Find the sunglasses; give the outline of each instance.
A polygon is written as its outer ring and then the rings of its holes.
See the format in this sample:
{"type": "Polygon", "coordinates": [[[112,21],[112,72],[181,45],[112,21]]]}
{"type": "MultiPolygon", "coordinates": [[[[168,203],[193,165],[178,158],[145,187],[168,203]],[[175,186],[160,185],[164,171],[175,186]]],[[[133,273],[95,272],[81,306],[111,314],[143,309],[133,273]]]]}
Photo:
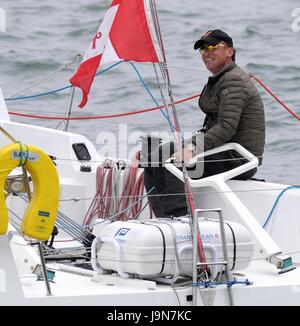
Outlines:
{"type": "Polygon", "coordinates": [[[209,45],[205,47],[201,47],[199,50],[201,55],[203,55],[206,51],[211,52],[216,50],[217,48],[221,47],[225,47],[227,46],[221,43],[218,44],[214,45],[209,45]]]}

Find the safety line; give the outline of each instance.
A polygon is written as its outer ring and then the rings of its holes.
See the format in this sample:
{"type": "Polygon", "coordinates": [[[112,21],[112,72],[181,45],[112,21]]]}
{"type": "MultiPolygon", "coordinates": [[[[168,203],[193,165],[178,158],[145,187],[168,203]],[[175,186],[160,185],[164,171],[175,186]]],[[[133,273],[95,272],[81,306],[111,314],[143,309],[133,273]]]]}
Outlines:
{"type": "MultiPolygon", "coordinates": [[[[285,188],[274,188],[262,189],[258,188],[254,189],[255,188],[251,189],[241,190],[221,191],[203,191],[193,192],[193,194],[201,196],[206,195],[211,195],[227,193],[235,193],[235,194],[239,193],[243,193],[258,192],[256,193],[271,191],[269,192],[280,191],[285,190],[285,188]]],[[[68,198],[60,199],[60,202],[76,202],[88,200],[91,200],[95,197],[80,198],[76,197],[78,198],[68,198]]],[[[175,193],[177,194],[171,193],[167,193],[163,195],[164,197],[181,196],[185,195],[187,193],[183,192],[180,192],[182,193],[175,193]]],[[[131,196],[129,195],[127,196],[107,197],[107,196],[102,198],[115,198],[128,197],[130,198],[135,196],[131,196]]],[[[153,195],[149,194],[148,197],[159,197],[163,196],[161,194],[157,194],[153,195]]]]}
{"type": "MultiPolygon", "coordinates": [[[[10,116],[11,115],[25,117],[40,119],[57,120],[88,120],[103,119],[114,118],[118,117],[134,115],[159,110],[166,107],[163,105],[161,106],[144,109],[129,112],[116,114],[109,115],[89,116],[71,117],[65,118],[67,117],[54,116],[34,115],[28,114],[9,111],[10,116]]],[[[194,95],[180,100],[175,102],[175,104],[178,104],[191,100],[200,96],[200,92],[199,94],[194,95]]],[[[170,104],[167,106],[169,107],[172,105],[170,104]]]]}
{"type": "Polygon", "coordinates": [[[299,121],[300,121],[300,116],[298,115],[291,109],[281,100],[266,86],[263,82],[254,76],[252,75],[248,75],[260,84],[275,100],[280,104],[293,116],[299,121]]]}
{"type": "MultiPolygon", "coordinates": [[[[8,114],[16,116],[34,118],[38,119],[57,120],[89,120],[104,119],[113,118],[138,114],[145,113],[161,109],[166,107],[163,105],[155,107],[152,108],[144,109],[123,113],[108,115],[89,116],[89,117],[84,116],[78,117],[68,117],[70,118],[55,116],[51,117],[51,116],[36,115],[32,115],[28,114],[9,111],[8,114]]],[[[251,74],[250,77],[259,83],[271,96],[282,106],[295,118],[300,122],[300,116],[291,109],[270,90],[263,82],[251,74]]],[[[16,98],[10,98],[4,100],[13,100],[26,99],[34,97],[38,97],[48,95],[71,87],[71,85],[52,91],[45,93],[31,96],[16,98]]],[[[199,97],[201,93],[185,98],[175,102],[175,104],[179,104],[193,99],[199,97]]],[[[114,66],[112,66],[106,69],[98,74],[103,73],[114,66]]],[[[121,63],[119,61],[116,65],[121,63]]]]}

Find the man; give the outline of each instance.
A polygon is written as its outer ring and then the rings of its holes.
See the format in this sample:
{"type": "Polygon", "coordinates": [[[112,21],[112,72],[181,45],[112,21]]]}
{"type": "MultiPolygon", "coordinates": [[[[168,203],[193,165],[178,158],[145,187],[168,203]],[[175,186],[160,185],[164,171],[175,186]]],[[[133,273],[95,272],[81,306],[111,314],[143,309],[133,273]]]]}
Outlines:
{"type": "MultiPolygon", "coordinates": [[[[199,50],[206,67],[212,74],[204,88],[199,99],[199,107],[206,115],[202,129],[190,139],[186,140],[183,148],[173,154],[174,159],[179,162],[183,161],[188,165],[189,160],[198,153],[218,147],[228,142],[239,143],[253,154],[258,157],[261,165],[265,141],[265,124],[263,103],[259,94],[248,74],[235,64],[235,52],[232,39],[228,34],[219,29],[207,31],[195,44],[194,49],[199,50]]],[[[178,216],[186,214],[187,210],[183,183],[161,166],[157,168],[149,167],[145,169],[145,186],[147,190],[154,186],[156,190],[151,194],[166,195],[161,197],[149,196],[150,204],[157,217],[178,216]],[[179,193],[184,195],[173,195],[179,193]]],[[[228,151],[205,157],[203,174],[199,178],[207,177],[230,170],[246,162],[235,151],[228,151]]],[[[245,180],[251,178],[256,172],[256,168],[236,177],[236,179],[245,180]]],[[[166,157],[161,157],[163,162],[166,157]]]]}

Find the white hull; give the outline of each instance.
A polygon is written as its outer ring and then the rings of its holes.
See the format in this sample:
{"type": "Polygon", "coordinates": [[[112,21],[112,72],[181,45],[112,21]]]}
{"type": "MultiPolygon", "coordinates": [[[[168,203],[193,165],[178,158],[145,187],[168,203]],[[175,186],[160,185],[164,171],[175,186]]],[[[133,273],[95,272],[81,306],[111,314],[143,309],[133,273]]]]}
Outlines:
{"type": "MultiPolygon", "coordinates": [[[[48,297],[44,281],[38,281],[36,275],[30,272],[30,262],[37,263],[38,257],[33,247],[21,245],[22,238],[16,235],[12,237],[13,233],[0,237],[0,305],[74,305],[127,306],[192,306],[190,298],[192,294],[192,286],[174,287],[149,280],[135,279],[125,279],[117,275],[100,275],[93,271],[80,268],[71,268],[66,265],[52,263],[47,265],[49,269],[55,271],[54,283],[50,282],[52,295],[48,297]]],[[[24,143],[38,146],[50,155],[57,157],[57,168],[60,176],[61,196],[60,210],[80,224],[92,200],[76,200],[82,198],[91,198],[95,195],[96,177],[96,168],[105,158],[100,157],[92,143],[83,136],[44,128],[10,122],[8,116],[3,113],[7,111],[2,102],[0,125],[17,139],[24,143]],[[93,159],[87,163],[92,169],[91,173],[80,172],[82,162],[78,161],[72,149],[72,143],[85,143],[93,159]]],[[[279,275],[276,267],[265,260],[262,248],[264,241],[255,242],[256,249],[250,266],[232,276],[242,280],[248,279],[253,285],[238,284],[231,286],[231,292],[234,305],[300,305],[300,269],[297,268],[292,271],[279,275]]],[[[296,268],[300,261],[300,226],[299,211],[300,193],[299,189],[291,189],[285,193],[277,207],[267,229],[271,239],[280,249],[282,253],[290,255],[293,259],[296,268]]],[[[284,185],[254,181],[227,181],[227,185],[237,196],[259,224],[263,224],[280,192],[288,186],[284,185]]],[[[208,186],[206,187],[193,187],[197,208],[210,209],[221,208],[226,220],[243,222],[237,213],[218,192],[208,186]]],[[[224,284],[213,288],[198,288],[197,305],[229,305],[229,290],[224,284]]],[[[21,214],[25,204],[18,198],[11,195],[7,201],[9,207],[17,214],[21,214]]],[[[2,134],[0,140],[1,147],[10,143],[2,134]]],[[[145,211],[142,218],[147,218],[149,212],[145,211]]],[[[204,212],[203,216],[212,217],[204,212]]],[[[61,232],[60,237],[66,236],[61,232]]]]}

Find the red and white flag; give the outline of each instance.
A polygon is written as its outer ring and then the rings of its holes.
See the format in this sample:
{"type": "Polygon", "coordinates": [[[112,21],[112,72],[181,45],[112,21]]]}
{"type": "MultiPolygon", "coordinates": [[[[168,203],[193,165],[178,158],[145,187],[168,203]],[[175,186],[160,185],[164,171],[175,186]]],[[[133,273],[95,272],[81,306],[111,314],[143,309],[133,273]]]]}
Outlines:
{"type": "Polygon", "coordinates": [[[90,88],[100,63],[105,64],[123,60],[141,62],[161,62],[163,61],[159,45],[155,31],[154,22],[151,14],[150,5],[150,0],[113,0],[111,5],[104,18],[84,56],[82,63],[77,71],[70,80],[71,84],[81,89],[83,94],[82,100],[79,106],[81,108],[86,105],[90,88]]]}

